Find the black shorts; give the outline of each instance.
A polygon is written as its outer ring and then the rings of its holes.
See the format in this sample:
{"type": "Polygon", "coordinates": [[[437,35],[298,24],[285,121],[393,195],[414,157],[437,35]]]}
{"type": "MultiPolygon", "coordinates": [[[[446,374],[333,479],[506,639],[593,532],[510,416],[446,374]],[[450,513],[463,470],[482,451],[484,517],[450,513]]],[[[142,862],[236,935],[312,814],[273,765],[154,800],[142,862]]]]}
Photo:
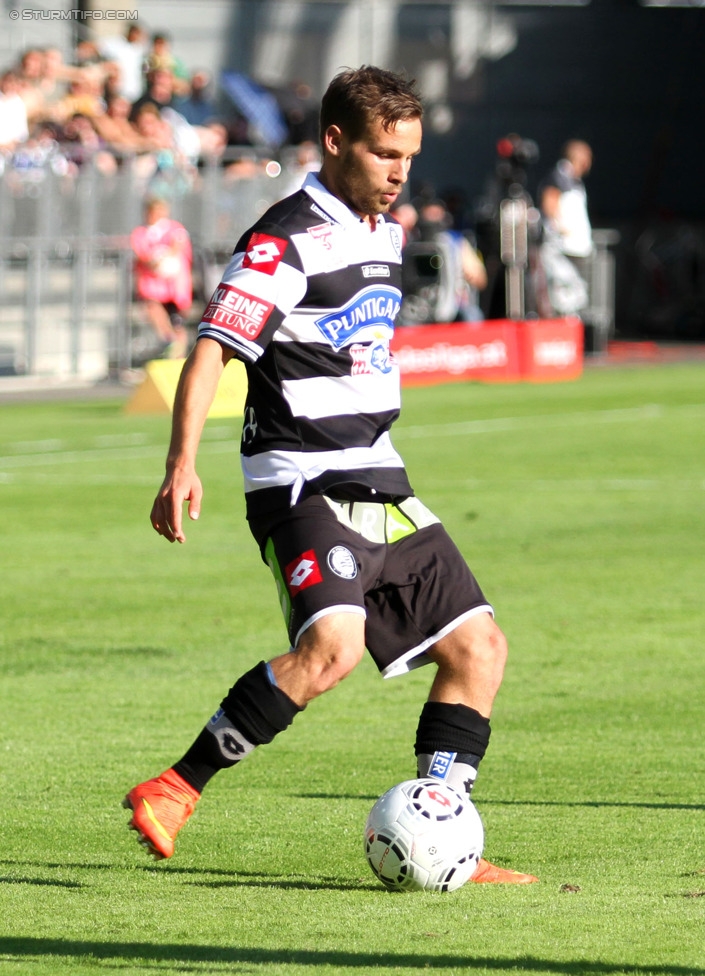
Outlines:
{"type": "Polygon", "coordinates": [[[275,577],[291,643],[294,648],[301,634],[316,620],[333,612],[353,612],[366,616],[365,633],[367,649],[385,678],[428,663],[426,649],[469,617],[482,612],[493,612],[466,562],[438,519],[415,496],[395,503],[337,502],[316,494],[295,505],[261,542],[264,558],[275,577]]]}

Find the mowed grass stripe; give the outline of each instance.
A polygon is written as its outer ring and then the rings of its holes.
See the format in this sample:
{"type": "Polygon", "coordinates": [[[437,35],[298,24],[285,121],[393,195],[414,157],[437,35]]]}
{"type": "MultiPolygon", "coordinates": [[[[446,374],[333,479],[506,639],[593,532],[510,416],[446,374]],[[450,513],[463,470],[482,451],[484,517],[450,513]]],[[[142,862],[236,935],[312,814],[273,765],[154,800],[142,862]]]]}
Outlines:
{"type": "MultiPolygon", "coordinates": [[[[705,404],[691,404],[668,408],[658,404],[648,404],[636,408],[584,411],[570,413],[504,417],[481,420],[406,426],[400,422],[394,429],[394,439],[450,437],[465,435],[577,427],[594,424],[632,423],[669,417],[676,413],[691,416],[705,416],[705,404]]],[[[0,468],[5,470],[46,465],[81,463],[104,460],[138,460],[164,454],[166,444],[137,446],[99,447],[65,451],[54,449],[61,441],[55,440],[44,442],[46,449],[38,453],[22,453],[0,456],[0,468]]],[[[199,449],[200,454],[215,454],[229,453],[237,447],[237,442],[211,442],[206,433],[199,449]]]]}

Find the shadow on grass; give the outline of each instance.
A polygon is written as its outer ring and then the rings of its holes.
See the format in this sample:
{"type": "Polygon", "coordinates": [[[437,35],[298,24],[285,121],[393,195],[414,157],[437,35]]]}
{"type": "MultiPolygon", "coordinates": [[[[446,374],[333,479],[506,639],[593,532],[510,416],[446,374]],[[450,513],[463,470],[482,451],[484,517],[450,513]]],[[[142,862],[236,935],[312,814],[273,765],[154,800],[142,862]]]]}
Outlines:
{"type": "MultiPolygon", "coordinates": [[[[245,873],[232,871],[232,880],[206,881],[196,881],[186,882],[191,886],[215,889],[248,887],[255,888],[276,888],[284,890],[304,890],[369,891],[386,893],[379,883],[371,883],[322,878],[295,880],[290,879],[282,880],[280,876],[273,876],[269,878],[260,873],[254,877],[245,873]]],[[[214,873],[209,871],[200,873],[214,873]]]]}
{"type": "MultiPolygon", "coordinates": [[[[568,801],[522,800],[507,800],[476,797],[477,806],[557,807],[576,808],[623,808],[677,810],[705,810],[705,804],[699,803],[651,802],[631,801],[604,801],[590,800],[568,801]]],[[[359,794],[331,793],[297,793],[291,795],[297,798],[308,799],[341,800],[362,800],[373,802],[377,800],[379,796],[359,794]]]]}
{"type": "MultiPolygon", "coordinates": [[[[373,881],[349,879],[333,876],[285,878],[281,875],[213,867],[183,867],[165,863],[130,865],[128,869],[155,875],[162,874],[197,877],[202,880],[185,881],[187,885],[214,889],[246,887],[304,890],[369,891],[388,894],[380,884],[373,881]],[[213,877],[224,880],[206,880],[213,877]]],[[[9,859],[0,859],[0,866],[19,867],[31,867],[43,869],[118,871],[125,868],[121,865],[100,863],[79,863],[55,862],[9,859]]],[[[81,888],[88,887],[82,882],[20,876],[0,876],[0,883],[81,888]]]]}
{"type": "Polygon", "coordinates": [[[353,952],[330,950],[271,949],[252,947],[229,947],[142,943],[127,943],[33,938],[0,937],[0,955],[11,961],[48,956],[70,959],[118,960],[122,963],[138,960],[148,964],[174,963],[180,966],[203,963],[223,965],[244,964],[262,966],[270,965],[331,966],[343,969],[350,968],[371,971],[386,967],[433,970],[468,968],[517,973],[551,973],[580,976],[608,976],[615,973],[637,976],[702,976],[702,968],[674,965],[643,966],[582,959],[556,960],[525,956],[501,959],[466,955],[439,955],[432,953],[399,953],[353,952]]]}
{"type": "Polygon", "coordinates": [[[86,888],[85,884],[78,882],[39,878],[0,876],[0,885],[7,884],[22,884],[40,886],[59,887],[73,889],[86,888]]]}

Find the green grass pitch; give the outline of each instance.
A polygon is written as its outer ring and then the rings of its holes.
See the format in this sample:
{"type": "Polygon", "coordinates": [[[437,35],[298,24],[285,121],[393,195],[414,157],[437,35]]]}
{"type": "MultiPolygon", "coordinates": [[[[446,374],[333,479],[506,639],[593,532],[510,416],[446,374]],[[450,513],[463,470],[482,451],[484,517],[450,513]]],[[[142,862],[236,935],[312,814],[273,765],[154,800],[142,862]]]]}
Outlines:
{"type": "Polygon", "coordinates": [[[528,974],[697,976],[705,971],[705,666],[705,367],[680,364],[654,368],[589,368],[579,382],[553,385],[455,386],[407,391],[395,438],[419,496],[442,517],[482,584],[510,641],[510,661],[493,717],[493,739],[475,790],[491,860],[538,874],[541,883],[523,888],[470,885],[451,895],[389,895],[374,879],[362,856],[362,826],[373,800],[391,784],[414,775],[412,746],[417,716],[431,679],[429,669],[383,682],[368,660],[332,693],[313,703],[286,734],[210,785],[169,862],[155,865],[136,844],[119,801],[134,783],[156,774],[181,755],[242,670],[286,648],[275,589],[245,526],[237,450],[239,421],[208,421],[198,467],[206,492],[201,520],[188,525],[186,546],[170,546],[152,531],[147,517],[163,471],[169,418],[127,417],[116,400],[0,404],[1,583],[0,588],[0,968],[3,974],[340,974],[528,974]]]}

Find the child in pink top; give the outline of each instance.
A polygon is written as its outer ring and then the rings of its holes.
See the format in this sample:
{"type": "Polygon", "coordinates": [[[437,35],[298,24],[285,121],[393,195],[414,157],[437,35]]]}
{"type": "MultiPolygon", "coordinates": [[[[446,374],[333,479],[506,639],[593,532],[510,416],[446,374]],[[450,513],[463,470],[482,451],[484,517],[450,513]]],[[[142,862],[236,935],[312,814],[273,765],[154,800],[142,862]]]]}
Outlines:
{"type": "Polygon", "coordinates": [[[187,334],[183,324],[183,314],[190,308],[192,301],[192,248],[188,232],[182,224],[169,218],[169,205],[162,199],[149,199],[145,207],[145,224],[134,229],[130,239],[135,258],[134,272],[136,297],[145,303],[146,315],[157,336],[167,347],[166,354],[171,358],[182,358],[187,352],[187,334]]]}

